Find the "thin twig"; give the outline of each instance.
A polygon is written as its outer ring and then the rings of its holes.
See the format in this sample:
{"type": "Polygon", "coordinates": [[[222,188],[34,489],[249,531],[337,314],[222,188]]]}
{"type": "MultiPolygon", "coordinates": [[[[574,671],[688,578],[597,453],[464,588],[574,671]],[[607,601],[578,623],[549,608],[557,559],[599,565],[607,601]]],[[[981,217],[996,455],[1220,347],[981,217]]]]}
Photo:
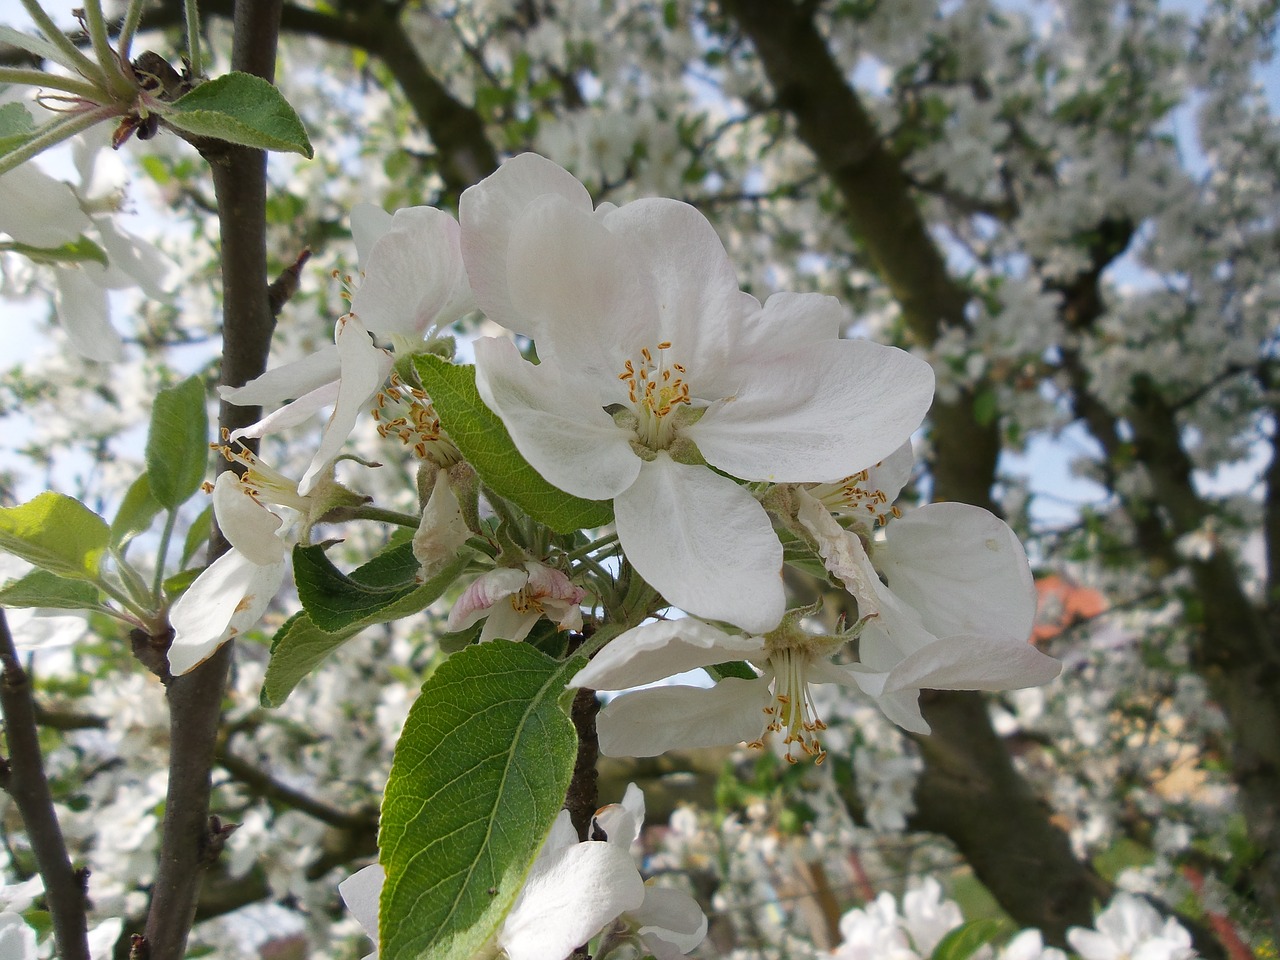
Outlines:
{"type": "Polygon", "coordinates": [[[0,662],[3,672],[0,682],[0,709],[3,713],[8,759],[0,770],[0,784],[13,798],[21,815],[44,886],[47,907],[52,917],[57,953],[64,960],[89,960],[86,914],[85,875],[72,867],[57,817],[45,772],[38,737],[35,708],[29,676],[20,663],[4,612],[0,608],[0,662]]]}

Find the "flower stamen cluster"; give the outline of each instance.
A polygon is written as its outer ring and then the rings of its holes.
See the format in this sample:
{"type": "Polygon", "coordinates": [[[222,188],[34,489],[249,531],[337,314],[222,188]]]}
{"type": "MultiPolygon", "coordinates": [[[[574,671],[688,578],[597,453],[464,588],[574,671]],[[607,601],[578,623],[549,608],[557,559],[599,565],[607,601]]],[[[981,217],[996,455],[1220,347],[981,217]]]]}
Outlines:
{"type": "Polygon", "coordinates": [[[638,414],[637,435],[643,444],[654,450],[667,448],[674,437],[674,424],[666,418],[678,405],[689,405],[691,401],[690,389],[684,378],[687,371],[684,365],[673,361],[668,364],[665,354],[673,346],[669,340],[657,343],[658,361],[655,366],[653,352],[647,346],[640,349],[641,362],[638,367],[628,358],[618,379],[627,384],[629,400],[638,414]]]}
{"type": "Polygon", "coordinates": [[[397,438],[420,459],[429,461],[445,469],[463,460],[462,454],[443,431],[439,418],[429,397],[424,391],[405,382],[393,371],[386,386],[375,394],[372,415],[377,424],[376,429],[382,438],[397,438]]]}
{"type": "Polygon", "coordinates": [[[827,725],[818,715],[806,675],[808,660],[801,652],[791,647],[771,652],[769,656],[770,667],[775,672],[773,701],[762,709],[768,719],[760,739],[748,743],[748,747],[762,749],[769,734],[787,732],[782,744],[786,747],[785,760],[795,765],[801,758],[792,754],[793,746],[820,765],[827,755],[817,734],[827,729],[827,725]]]}
{"type": "MultiPolygon", "coordinates": [[[[269,503],[294,509],[305,517],[310,513],[313,498],[299,494],[297,483],[266,463],[251,450],[238,441],[231,441],[229,431],[224,427],[221,432],[223,443],[210,443],[211,448],[229,462],[243,465],[246,469],[238,478],[242,491],[260,506],[265,508],[269,503]]],[[[212,493],[214,484],[207,482],[203,485],[205,492],[212,493]]]]}

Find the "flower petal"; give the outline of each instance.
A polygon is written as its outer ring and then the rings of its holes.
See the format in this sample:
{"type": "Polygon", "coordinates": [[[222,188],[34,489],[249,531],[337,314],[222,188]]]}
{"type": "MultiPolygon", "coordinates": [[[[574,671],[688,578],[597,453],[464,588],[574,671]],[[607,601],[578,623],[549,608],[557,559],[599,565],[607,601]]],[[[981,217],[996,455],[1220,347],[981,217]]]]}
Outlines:
{"type": "Polygon", "coordinates": [[[927,363],[900,350],[862,340],[837,340],[811,344],[770,361],[745,365],[738,371],[741,381],[737,394],[714,406],[686,432],[709,463],[739,478],[777,482],[835,481],[872,465],[896,451],[919,425],[933,398],[933,372],[927,363]]]}
{"type": "Polygon", "coordinates": [[[335,378],[280,408],[251,425],[233,430],[228,437],[232,441],[243,438],[257,438],[304,423],[325,407],[335,402],[339,393],[340,381],[335,378]]]}
{"type": "Polygon", "coordinates": [[[528,581],[527,570],[508,567],[498,567],[481,575],[465,589],[450,612],[446,625],[448,632],[454,632],[465,629],[484,617],[488,616],[495,605],[520,591],[528,581]]]}
{"type": "Polygon", "coordinates": [[[56,290],[55,305],[59,321],[73,348],[88,359],[105,363],[119,362],[123,357],[123,340],[110,323],[107,293],[102,283],[106,273],[99,264],[89,263],[79,267],[55,268],[56,290]]]}
{"type": "Polygon", "coordinates": [[[352,300],[351,311],[359,316],[368,330],[382,336],[401,334],[420,337],[433,324],[447,325],[472,308],[473,299],[461,255],[459,226],[446,212],[428,207],[412,207],[396,210],[390,227],[377,240],[361,263],[364,277],[352,300]]]}
{"type": "Polygon", "coordinates": [[[707,918],[696,901],[683,891],[664,887],[646,886],[645,900],[639,909],[628,911],[628,918],[639,926],[638,932],[649,951],[659,960],[675,960],[686,955],[701,943],[707,933],[707,918]]]}
{"type": "Polygon", "coordinates": [[[108,256],[110,273],[118,274],[111,282],[112,288],[124,288],[136,285],[150,298],[159,300],[166,298],[176,265],[150,243],[118,227],[110,217],[102,216],[94,220],[104,250],[108,256]]]}
{"type": "Polygon", "coordinates": [[[338,883],[339,894],[349,911],[361,925],[365,932],[373,941],[376,947],[378,940],[378,923],[380,895],[385,881],[385,869],[379,864],[375,863],[365,867],[338,883]]]}
{"type": "Polygon", "coordinates": [[[90,220],[83,212],[73,189],[66,183],[55,179],[31,163],[25,163],[0,176],[0,231],[7,233],[16,241],[38,247],[56,247],[76,240],[90,225],[90,220]]]}
{"type": "Polygon", "coordinates": [[[241,406],[276,404],[288,399],[299,398],[323,386],[337,381],[340,374],[340,364],[336,345],[326,344],[319,350],[299,360],[269,369],[260,376],[239,387],[221,386],[218,390],[220,397],[230,403],[241,406]]]}
{"type": "Polygon", "coordinates": [[[498,942],[511,960],[561,960],[623,912],[640,906],[645,896],[643,883],[628,849],[615,844],[588,841],[571,846],[535,863],[498,936],[498,942]]]}
{"type": "Polygon", "coordinates": [[[284,561],[270,566],[255,564],[237,550],[232,549],[219,558],[196,578],[189,588],[174,604],[170,612],[170,623],[174,630],[174,638],[168,653],[171,672],[176,675],[187,673],[209,657],[226,640],[256,623],[279,588],[287,566],[284,561]]]}
{"type": "Polygon", "coordinates": [[[704,467],[676,463],[662,450],[653,461],[644,463],[634,484],[615,498],[615,520],[623,550],[640,575],[669,602],[697,616],[727,621],[756,634],[776,627],[786,606],[781,576],[782,549],[765,510],[746,489],[704,467]]]}
{"type": "Polygon", "coordinates": [[[600,399],[583,390],[575,373],[546,358],[537,366],[522,359],[512,342],[492,337],[475,340],[477,390],[487,405],[502,419],[519,451],[544,478],[566,492],[589,499],[611,499],[632,484],[640,470],[640,461],[630,446],[629,435],[617,426],[602,408],[600,399]]]}
{"type": "Polygon", "coordinates": [[[1036,609],[1036,594],[1032,574],[1021,543],[1006,523],[984,509],[961,503],[932,503],[888,524],[885,541],[872,545],[872,559],[895,594],[918,611],[926,628],[939,637],[958,635],[994,636],[1022,640],[1030,637],[1036,609]]]}
{"type": "Polygon", "coordinates": [[[667,338],[659,324],[660,311],[652,279],[644,270],[643,254],[623,236],[611,232],[592,215],[558,196],[546,196],[533,201],[512,228],[507,262],[510,293],[525,322],[516,331],[534,334],[541,359],[553,358],[584,381],[614,387],[613,401],[626,400],[626,389],[618,381],[625,360],[632,356],[638,363],[641,346],[655,349],[658,342],[667,338]]]}
{"type": "Polygon", "coordinates": [[[367,262],[371,251],[378,239],[391,229],[394,216],[375,204],[363,202],[353,206],[350,213],[350,223],[353,241],[356,247],[358,261],[362,269],[367,262]]]}
{"type": "Polygon", "coordinates": [[[213,505],[220,529],[231,545],[253,563],[264,566],[279,562],[286,554],[286,546],[277,535],[283,520],[251,497],[232,471],[226,470],[219,474],[214,486],[213,505]]]}
{"type": "Polygon", "coordinates": [[[728,661],[752,658],[761,655],[765,646],[759,637],[744,637],[727,633],[692,617],[647,623],[627,631],[610,641],[570,682],[571,686],[608,690],[621,690],[649,683],[690,670],[728,661]]]}
{"type": "Polygon", "coordinates": [[[1039,651],[1027,641],[973,637],[958,637],[938,641],[905,657],[889,671],[884,688],[887,692],[909,689],[981,690],[1015,689],[1047,683],[1060,673],[1061,663],[1039,651]]]}
{"type": "Polygon", "coordinates": [[[540,331],[527,327],[527,315],[513,304],[508,285],[508,259],[512,228],[528,205],[540,196],[553,194],[563,198],[576,208],[588,213],[592,210],[591,198],[585,187],[571,174],[547,159],[532,153],[509,158],[495,173],[463,192],[460,201],[461,243],[465,265],[478,303],[490,319],[512,330],[524,333],[537,339],[540,331]]]}
{"type": "Polygon", "coordinates": [[[423,580],[429,580],[454,558],[470,536],[457,498],[449,479],[447,470],[437,469],[432,489],[412,541],[412,551],[420,566],[419,575],[423,580]]]}
{"type": "Polygon", "coordinates": [[[381,387],[393,365],[393,359],[387,352],[374,346],[359,318],[351,313],[338,319],[335,336],[341,367],[338,394],[320,445],[298,486],[298,492],[303,495],[310,493],[320,476],[336,458],[369,402],[381,387]]]}
{"type": "Polygon", "coordinates": [[[759,736],[763,727],[762,710],[769,699],[769,683],[764,677],[753,680],[726,678],[710,689],[678,685],[658,687],[625,694],[609,701],[597,716],[600,750],[605,756],[632,757],[656,756],[672,749],[718,746],[752,740],[759,736]]]}

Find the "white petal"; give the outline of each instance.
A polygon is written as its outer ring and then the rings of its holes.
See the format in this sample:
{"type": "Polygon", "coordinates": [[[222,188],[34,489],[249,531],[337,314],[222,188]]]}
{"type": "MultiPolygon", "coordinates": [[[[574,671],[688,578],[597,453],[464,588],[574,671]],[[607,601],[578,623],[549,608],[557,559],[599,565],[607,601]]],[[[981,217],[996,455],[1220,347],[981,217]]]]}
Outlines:
{"type": "Polygon", "coordinates": [[[470,535],[446,470],[439,469],[436,473],[432,491],[424,508],[419,526],[412,539],[412,551],[420,566],[420,576],[429,580],[455,557],[470,535]]]}
{"type": "Polygon", "coordinates": [[[106,216],[94,218],[103,248],[108,256],[111,271],[122,274],[124,283],[112,283],[113,287],[139,286],[148,297],[159,300],[165,298],[171,284],[176,265],[150,243],[118,227],[112,219],[106,216]]]}
{"type": "Polygon", "coordinates": [[[1047,683],[1060,673],[1061,663],[1035,649],[1028,641],[971,637],[960,637],[941,640],[907,656],[889,671],[885,687],[888,692],[907,689],[996,690],[1015,689],[1047,683]]]}
{"type": "Polygon", "coordinates": [[[614,638],[569,682],[573,686],[607,690],[621,690],[649,683],[690,670],[730,661],[748,659],[763,653],[764,645],[760,638],[729,634],[691,617],[643,624],[614,638]]]}
{"type": "Polygon", "coordinates": [[[607,756],[630,757],[656,756],[669,750],[734,744],[759,738],[764,725],[762,710],[769,700],[769,682],[762,678],[751,680],[727,677],[711,688],[680,686],[658,687],[625,694],[610,701],[598,714],[597,723],[601,753],[607,756]]]}
{"type": "Polygon", "coordinates": [[[641,904],[644,898],[644,886],[629,852],[620,846],[603,842],[583,842],[536,863],[499,934],[498,941],[512,960],[562,960],[620,914],[641,904]]]}
{"type": "Polygon", "coordinates": [[[367,935],[377,944],[378,940],[378,931],[379,902],[385,879],[385,869],[379,864],[375,863],[365,867],[338,883],[338,891],[347,908],[361,925],[367,935]]]}
{"type": "Polygon", "coordinates": [[[896,451],[919,425],[933,398],[933,372],[927,363],[900,350],[861,340],[838,340],[812,344],[768,362],[743,365],[737,395],[715,406],[686,432],[709,463],[739,478],[777,482],[812,482],[838,480],[876,463],[896,451]]]}
{"type": "Polygon", "coordinates": [[[232,441],[243,438],[257,438],[304,423],[325,407],[335,402],[338,396],[340,385],[339,380],[334,379],[273,412],[250,426],[233,430],[229,436],[232,441]]]}
{"type": "Polygon", "coordinates": [[[101,265],[89,263],[77,268],[55,268],[56,285],[56,308],[59,321],[71,344],[77,352],[94,361],[107,363],[120,361],[123,357],[123,341],[110,322],[107,292],[101,281],[105,277],[101,265]]]}
{"type": "Polygon", "coordinates": [[[640,470],[640,461],[630,446],[629,435],[615,424],[596,397],[578,381],[575,373],[548,359],[537,365],[525,362],[511,341],[484,337],[475,341],[477,389],[485,402],[502,419],[520,453],[550,483],[574,495],[596,500],[611,499],[632,484],[640,470]]]}
{"type": "Polygon", "coordinates": [[[375,242],[367,257],[360,258],[364,277],[352,300],[352,312],[359,316],[368,330],[382,336],[397,334],[420,337],[433,324],[447,325],[471,308],[473,302],[461,256],[459,226],[446,212],[427,207],[413,207],[397,210],[389,229],[375,242]]]}
{"type": "Polygon", "coordinates": [[[214,486],[213,503],[219,527],[231,545],[253,563],[265,566],[279,562],[285,555],[286,547],[277,534],[284,521],[250,497],[233,472],[228,470],[219,474],[214,486]]]}
{"type": "Polygon", "coordinates": [[[1030,637],[1036,609],[1036,594],[1032,574],[1020,541],[1007,524],[984,509],[962,503],[935,503],[921,508],[887,525],[885,541],[872,546],[872,559],[894,593],[919,612],[926,627],[938,637],[962,634],[1024,639],[1030,637]]]}
{"type": "Polygon", "coordinates": [[[568,810],[562,809],[557,815],[534,864],[535,869],[540,861],[551,858],[556,853],[579,843],[579,839],[568,810]]]}
{"type": "Polygon", "coordinates": [[[597,810],[592,819],[591,835],[596,839],[601,839],[596,831],[603,831],[605,840],[628,850],[639,838],[644,820],[645,812],[643,792],[634,783],[630,783],[625,791],[622,802],[608,804],[597,810]]]}
{"type": "Polygon", "coordinates": [[[171,673],[180,675],[190,671],[210,656],[227,639],[257,622],[280,586],[286,567],[284,561],[268,567],[255,564],[237,550],[232,549],[219,558],[196,578],[188,589],[174,604],[170,612],[170,623],[175,633],[168,655],[171,673]]]}
{"type": "Polygon", "coordinates": [[[325,428],[321,443],[299,485],[299,493],[305,495],[311,492],[320,476],[337,457],[361,414],[365,413],[370,400],[382,386],[394,362],[389,353],[374,346],[358,317],[349,313],[338,321],[335,336],[341,368],[338,392],[334,409],[325,428]]]}
{"type": "Polygon", "coordinates": [[[0,913],[0,955],[7,960],[37,960],[38,955],[36,934],[34,929],[28,925],[20,914],[6,910],[0,913]]]}
{"type": "Polygon", "coordinates": [[[358,261],[362,269],[366,263],[373,247],[377,240],[390,229],[393,221],[393,215],[372,203],[362,202],[353,206],[350,213],[350,223],[353,241],[356,246],[358,261]]]}
{"type": "Polygon", "coordinates": [[[479,638],[480,643],[495,639],[502,639],[518,642],[523,640],[529,633],[541,615],[535,608],[517,609],[513,599],[507,598],[498,601],[490,608],[479,638]]]}
{"type": "Polygon", "coordinates": [[[498,567],[480,576],[465,589],[452,609],[445,628],[450,632],[462,630],[488,615],[494,605],[520,591],[528,581],[527,570],[508,567],[498,567]]]}
{"type": "Polygon", "coordinates": [[[646,896],[641,908],[628,912],[628,918],[640,926],[638,931],[649,951],[659,960],[674,960],[685,955],[697,947],[705,937],[707,930],[707,918],[695,900],[683,891],[662,887],[646,886],[646,896]]]}
{"type": "Polygon", "coordinates": [[[564,169],[537,154],[522,154],[506,161],[495,173],[463,192],[460,201],[460,217],[464,260],[477,301],[489,318],[510,329],[526,333],[536,339],[539,331],[524,328],[525,314],[514,306],[508,286],[508,257],[511,229],[529,204],[541,195],[556,194],[588,214],[592,208],[591,199],[585,187],[564,169]]]}
{"type": "Polygon", "coordinates": [[[640,575],[669,602],[697,616],[726,621],[756,634],[776,627],[786,606],[781,576],[782,549],[765,510],[746,489],[704,467],[675,463],[663,450],[654,461],[644,463],[634,484],[615,499],[615,521],[623,550],[640,575]]]}
{"type": "Polygon", "coordinates": [[[628,357],[639,363],[639,349],[647,345],[652,351],[666,336],[659,324],[660,312],[651,277],[644,271],[643,256],[625,237],[611,232],[590,214],[556,195],[536,199],[512,228],[508,261],[508,283],[514,304],[526,321],[517,332],[534,333],[541,359],[551,358],[586,381],[613,388],[616,400],[626,400],[626,392],[618,378],[628,357]]]}
{"type": "Polygon", "coordinates": [[[38,247],[56,247],[74,241],[91,225],[71,187],[45,173],[32,163],[26,163],[0,176],[0,231],[7,233],[16,241],[38,247]]]}
{"type": "Polygon", "coordinates": [[[336,345],[327,344],[319,350],[299,360],[269,369],[260,376],[239,387],[219,387],[219,397],[233,404],[243,406],[276,404],[286,400],[298,398],[328,384],[336,384],[341,370],[336,345]]]}

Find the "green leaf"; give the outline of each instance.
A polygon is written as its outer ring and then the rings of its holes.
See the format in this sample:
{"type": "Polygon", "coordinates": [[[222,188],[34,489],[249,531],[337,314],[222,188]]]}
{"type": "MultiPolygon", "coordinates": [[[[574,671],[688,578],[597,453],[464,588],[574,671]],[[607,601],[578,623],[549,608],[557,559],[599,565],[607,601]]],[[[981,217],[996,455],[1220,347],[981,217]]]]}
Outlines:
{"type": "Polygon", "coordinates": [[[40,568],[61,576],[84,580],[97,580],[101,557],[109,545],[109,528],[104,520],[75,499],[53,492],[44,492],[27,503],[11,508],[0,508],[0,547],[40,568]]]}
{"type": "Polygon", "coordinates": [[[987,918],[967,922],[947,933],[938,944],[932,954],[930,960],[968,960],[979,948],[995,939],[1005,928],[1005,924],[999,920],[987,918]]]}
{"type": "Polygon", "coordinates": [[[30,113],[21,102],[11,102],[0,107],[0,153],[6,153],[28,141],[36,133],[36,125],[30,113]]]}
{"type": "Polygon", "coordinates": [[[568,533],[581,529],[602,526],[612,521],[611,502],[585,500],[571,495],[550,484],[520,455],[501,420],[481,399],[475,386],[475,367],[455,365],[435,356],[419,355],[414,358],[419,377],[451,439],[494,492],[518,505],[533,518],[560,533],[568,533]]]}
{"type": "Polygon", "coordinates": [[[172,510],[181,505],[198,491],[205,476],[208,460],[208,419],[203,381],[193,376],[173,387],[161,391],[156,398],[147,439],[145,457],[151,493],[161,507],[172,510]]]}
{"type": "Polygon", "coordinates": [[[586,661],[579,657],[561,664],[524,644],[496,640],[468,648],[449,658],[428,678],[410,712],[396,748],[382,808],[379,844],[381,862],[387,873],[380,906],[380,957],[384,960],[463,960],[472,957],[502,923],[563,803],[572,774],[577,747],[575,729],[561,705],[567,681],[586,661]]]}
{"type": "Polygon", "coordinates": [[[318,629],[305,612],[297,613],[283,624],[272,639],[270,658],[259,699],[264,707],[278,707],[285,701],[297,684],[331,653],[362,629],[356,626],[332,634],[318,629]]]}
{"type": "Polygon", "coordinates": [[[6,241],[0,244],[0,250],[18,253],[37,263],[58,266],[70,263],[95,262],[104,266],[108,266],[108,256],[100,247],[83,235],[75,240],[56,247],[40,247],[14,241],[6,241]]]}
{"type": "Polygon", "coordinates": [[[349,575],[344,574],[334,566],[320,546],[295,547],[293,553],[294,575],[302,606],[318,629],[333,632],[397,619],[420,611],[440,596],[457,578],[468,562],[469,555],[463,552],[431,580],[420,583],[414,578],[418,570],[417,561],[413,559],[411,542],[395,544],[349,575]]]}
{"type": "Polygon", "coordinates": [[[194,557],[196,552],[211,537],[213,514],[212,506],[209,505],[199,514],[187,532],[184,541],[180,565],[186,567],[194,557]]]}
{"type": "Polygon", "coordinates": [[[100,601],[100,591],[93,584],[57,576],[45,570],[34,570],[0,588],[0,606],[15,608],[44,607],[63,609],[89,609],[97,607],[100,601]]]}
{"type": "Polygon", "coordinates": [[[267,150],[298,153],[309,159],[313,156],[313,149],[300,118],[276,87],[264,79],[244,72],[232,72],[201,84],[174,102],[162,108],[165,121],[174,127],[189,133],[267,150]]]}
{"type": "Polygon", "coordinates": [[[975,422],[980,426],[986,427],[993,423],[999,412],[998,405],[998,398],[995,390],[988,387],[983,389],[975,396],[973,406],[973,414],[975,422]]]}
{"type": "Polygon", "coordinates": [[[147,530],[156,516],[161,511],[161,506],[151,493],[148,474],[144,471],[131,485],[110,527],[110,542],[112,547],[119,550],[126,546],[133,538],[147,530]]]}

